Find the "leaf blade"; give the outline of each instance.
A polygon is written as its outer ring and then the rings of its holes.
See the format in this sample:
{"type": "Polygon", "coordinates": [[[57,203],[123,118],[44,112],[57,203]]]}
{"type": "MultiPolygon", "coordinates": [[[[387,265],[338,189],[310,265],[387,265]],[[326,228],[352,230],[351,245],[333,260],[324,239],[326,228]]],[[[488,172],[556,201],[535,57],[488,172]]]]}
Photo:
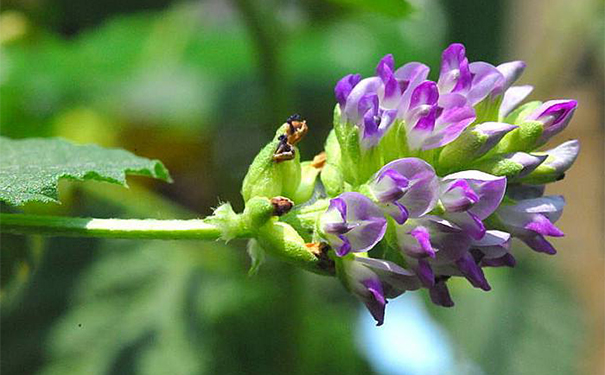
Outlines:
{"type": "Polygon", "coordinates": [[[57,187],[59,179],[70,179],[79,181],[92,180],[103,181],[120,185],[127,187],[126,175],[140,175],[160,179],[168,182],[172,181],[168,171],[160,161],[143,158],[121,149],[109,149],[94,145],[77,145],[60,138],[33,138],[18,140],[0,137],[0,200],[15,206],[20,206],[28,202],[37,201],[45,203],[52,202],[59,203],[57,187]]]}

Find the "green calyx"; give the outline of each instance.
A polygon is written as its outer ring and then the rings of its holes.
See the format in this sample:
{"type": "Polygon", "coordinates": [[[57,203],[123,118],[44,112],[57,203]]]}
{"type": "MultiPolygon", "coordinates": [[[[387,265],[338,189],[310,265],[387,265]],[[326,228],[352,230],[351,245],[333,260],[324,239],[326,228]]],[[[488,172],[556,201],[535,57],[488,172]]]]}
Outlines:
{"type": "Polygon", "coordinates": [[[479,152],[489,138],[488,135],[482,133],[474,129],[467,129],[454,141],[444,147],[439,154],[437,172],[443,175],[457,171],[467,169],[466,166],[472,161],[481,156],[479,152]]]}
{"type": "Polygon", "coordinates": [[[279,138],[286,134],[289,124],[284,124],[277,131],[274,139],[261,150],[252,163],[244,179],[242,186],[242,196],[246,202],[253,197],[260,196],[268,197],[283,196],[293,199],[296,195],[301,179],[301,169],[300,158],[297,148],[292,146],[292,154],[291,159],[287,159],[286,156],[279,159],[277,153],[280,145],[284,142],[279,138]]]}
{"type": "Polygon", "coordinates": [[[353,184],[357,184],[361,183],[358,169],[361,161],[361,150],[359,140],[359,136],[357,127],[341,122],[340,108],[337,104],[334,111],[334,118],[333,122],[335,135],[339,145],[340,151],[340,170],[343,175],[345,181],[353,184]]]}
{"type": "Polygon", "coordinates": [[[505,176],[508,178],[516,177],[517,176],[524,171],[525,167],[520,163],[514,161],[501,155],[497,155],[497,156],[487,159],[473,165],[473,169],[475,169],[497,176],[505,176]]]}

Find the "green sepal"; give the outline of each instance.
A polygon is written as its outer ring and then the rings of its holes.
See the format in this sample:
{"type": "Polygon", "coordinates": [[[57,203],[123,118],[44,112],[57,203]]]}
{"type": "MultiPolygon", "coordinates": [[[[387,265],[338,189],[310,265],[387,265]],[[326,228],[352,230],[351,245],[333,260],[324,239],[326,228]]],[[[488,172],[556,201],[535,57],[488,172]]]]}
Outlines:
{"type": "Polygon", "coordinates": [[[543,130],[543,124],[536,121],[523,121],[523,122],[515,124],[519,126],[519,127],[506,134],[494,149],[493,148],[494,153],[508,153],[520,151],[529,152],[535,148],[538,140],[542,134],[543,130]]]}
{"type": "Polygon", "coordinates": [[[378,146],[379,149],[382,155],[382,163],[383,165],[394,160],[411,155],[410,154],[407,145],[407,138],[404,121],[397,119],[390,127],[382,138],[378,146]]]}
{"type": "Polygon", "coordinates": [[[478,153],[489,138],[489,136],[474,129],[466,129],[458,138],[443,148],[439,155],[437,170],[440,175],[444,175],[456,171],[465,170],[467,165],[478,157],[481,157],[478,153]]]}
{"type": "Polygon", "coordinates": [[[325,144],[326,162],[321,172],[320,178],[328,196],[336,196],[344,191],[344,177],[340,170],[341,160],[342,160],[340,146],[335,132],[333,129],[328,136],[325,144]]]}
{"type": "Polygon", "coordinates": [[[242,212],[242,221],[249,233],[254,233],[274,216],[275,207],[271,202],[269,198],[263,197],[254,197],[247,201],[243,214],[242,212]]]}
{"type": "Polygon", "coordinates": [[[335,197],[343,192],[345,188],[344,179],[342,174],[338,168],[332,164],[327,164],[323,168],[321,172],[321,180],[324,187],[327,195],[331,197],[335,197]]]}
{"type": "MultiPolygon", "coordinates": [[[[547,159],[534,170],[529,174],[521,179],[520,178],[520,182],[524,183],[537,185],[549,183],[558,181],[563,178],[565,173],[549,165],[555,158],[549,155],[547,159]]],[[[534,155],[544,155],[547,153],[534,153],[534,155]]]]}
{"type": "Polygon", "coordinates": [[[540,101],[533,101],[522,105],[517,108],[504,118],[499,121],[503,122],[517,125],[524,121],[526,117],[530,114],[543,103],[540,101]]]}
{"type": "Polygon", "coordinates": [[[502,155],[496,155],[496,156],[480,161],[479,163],[473,164],[472,169],[474,169],[488,173],[497,176],[505,176],[508,178],[516,177],[524,170],[524,166],[521,164],[509,159],[502,155]]]}
{"type": "Polygon", "coordinates": [[[272,197],[277,196],[283,196],[292,199],[297,191],[301,178],[300,156],[297,148],[293,147],[294,151],[294,159],[288,160],[278,162],[274,160],[274,155],[280,142],[278,136],[285,134],[288,125],[284,123],[277,131],[274,139],[261,150],[250,166],[242,184],[242,195],[245,202],[256,196],[272,197]]]}
{"type": "Polygon", "coordinates": [[[313,204],[301,206],[297,206],[287,214],[281,217],[281,221],[285,222],[294,227],[299,234],[308,242],[315,242],[319,239],[317,234],[318,230],[317,226],[318,224],[320,215],[326,211],[329,205],[330,199],[320,199],[313,203],[313,204]]]}
{"type": "Polygon", "coordinates": [[[242,216],[236,213],[233,209],[230,203],[224,203],[215,209],[213,215],[206,218],[205,221],[220,228],[221,232],[221,239],[226,242],[243,234],[247,233],[247,229],[242,219],[242,216]]]}
{"type": "Polygon", "coordinates": [[[315,188],[316,182],[318,176],[321,171],[321,169],[315,167],[311,161],[301,163],[301,176],[299,185],[297,190],[292,197],[295,204],[303,203],[309,200],[312,196],[315,188]]]}
{"type": "Polygon", "coordinates": [[[318,257],[313,254],[305,244],[304,240],[294,228],[287,223],[278,221],[274,218],[270,220],[258,230],[256,239],[261,247],[268,253],[280,259],[293,265],[298,266],[315,273],[330,275],[330,271],[323,268],[318,257]]]}
{"type": "Polygon", "coordinates": [[[476,117],[474,124],[478,124],[486,122],[497,122],[499,118],[499,109],[504,95],[500,95],[495,98],[491,97],[491,95],[489,95],[479,103],[474,106],[476,117]]]}
{"type": "Polygon", "coordinates": [[[340,105],[336,105],[334,112],[334,118],[333,122],[336,138],[340,147],[340,152],[341,158],[339,168],[345,180],[346,181],[354,185],[360,183],[358,170],[361,159],[361,150],[360,146],[358,128],[350,124],[341,122],[340,105]]]}

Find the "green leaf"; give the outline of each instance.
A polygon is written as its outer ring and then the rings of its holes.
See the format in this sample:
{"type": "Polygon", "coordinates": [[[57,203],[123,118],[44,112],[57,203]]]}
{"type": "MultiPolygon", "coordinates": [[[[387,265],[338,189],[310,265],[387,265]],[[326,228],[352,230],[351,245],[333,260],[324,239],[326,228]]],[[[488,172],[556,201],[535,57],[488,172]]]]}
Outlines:
{"type": "Polygon", "coordinates": [[[368,11],[394,17],[402,17],[410,14],[413,9],[410,3],[405,0],[374,0],[370,1],[366,0],[330,0],[331,2],[351,7],[356,8],[362,11],[368,11]]]}
{"type": "Polygon", "coordinates": [[[171,183],[171,179],[167,170],[160,161],[142,158],[124,150],[103,148],[95,145],[75,145],[65,140],[57,138],[36,138],[21,140],[16,140],[0,137],[0,147],[2,154],[0,161],[0,201],[4,201],[12,205],[22,205],[30,201],[53,202],[58,202],[57,185],[59,179],[64,178],[78,180],[96,180],[109,182],[126,186],[126,173],[158,178],[171,183]]]}

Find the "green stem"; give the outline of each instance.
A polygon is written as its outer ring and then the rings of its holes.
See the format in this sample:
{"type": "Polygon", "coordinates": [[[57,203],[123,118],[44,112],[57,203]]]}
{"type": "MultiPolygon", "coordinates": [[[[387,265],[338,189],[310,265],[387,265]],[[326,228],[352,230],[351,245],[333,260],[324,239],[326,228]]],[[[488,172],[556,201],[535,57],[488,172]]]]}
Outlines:
{"type": "Polygon", "coordinates": [[[221,238],[221,231],[216,225],[210,224],[202,219],[178,220],[132,219],[113,219],[79,218],[20,214],[0,213],[0,232],[19,234],[40,234],[50,236],[103,237],[108,238],[167,239],[191,239],[214,240],[221,238]]]}

